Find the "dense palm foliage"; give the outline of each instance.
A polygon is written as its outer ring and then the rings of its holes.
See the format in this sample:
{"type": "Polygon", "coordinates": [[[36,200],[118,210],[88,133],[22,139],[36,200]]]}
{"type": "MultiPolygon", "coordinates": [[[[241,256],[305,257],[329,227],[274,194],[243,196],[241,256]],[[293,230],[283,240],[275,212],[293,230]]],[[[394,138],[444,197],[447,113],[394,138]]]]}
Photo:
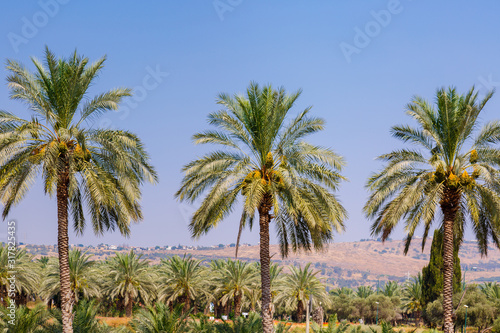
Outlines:
{"type": "Polygon", "coordinates": [[[50,316],[43,305],[39,305],[31,310],[24,306],[16,307],[14,314],[7,308],[0,308],[0,332],[19,333],[43,333],[45,328],[47,327],[47,321],[49,320],[50,316]],[[13,314],[15,317],[9,317],[8,314],[13,314]]]}
{"type": "Polygon", "coordinates": [[[107,275],[105,290],[109,297],[113,299],[118,297],[122,300],[125,306],[127,316],[130,317],[132,316],[133,305],[138,297],[145,303],[149,303],[150,298],[154,296],[156,292],[155,275],[149,268],[149,262],[146,260],[141,260],[142,255],[137,255],[132,251],[126,254],[116,253],[116,256],[110,258],[105,264],[104,269],[107,275]]]}
{"type": "Polygon", "coordinates": [[[7,80],[11,98],[25,102],[34,115],[27,121],[7,111],[0,111],[0,199],[4,205],[3,218],[7,216],[13,206],[21,201],[39,175],[43,178],[43,186],[46,193],[57,198],[58,218],[58,237],[63,326],[65,332],[72,332],[71,315],[73,306],[68,263],[68,213],[72,215],[74,228],[82,234],[86,223],[83,206],[87,206],[93,229],[98,235],[109,229],[118,228],[124,235],[128,235],[130,222],[141,220],[142,214],[139,203],[141,197],[140,186],[144,181],[156,182],[156,174],[148,161],[148,156],[140,140],[133,134],[125,131],[84,127],[102,114],[111,110],[116,110],[121,100],[131,94],[129,89],[119,88],[100,94],[93,98],[87,96],[88,90],[102,69],[105,57],[90,65],[89,60],[74,53],[67,59],[58,59],[46,48],[44,63],[33,58],[34,73],[14,60],[7,60],[7,80]]]}
{"type": "Polygon", "coordinates": [[[185,256],[182,258],[178,256],[174,256],[166,260],[162,260],[162,264],[159,270],[160,279],[162,286],[159,291],[159,300],[164,300],[168,303],[184,303],[183,312],[190,310],[192,302],[198,298],[200,298],[207,294],[207,276],[205,267],[201,265],[202,261],[195,259],[190,256],[185,256]]]}
{"type": "Polygon", "coordinates": [[[479,286],[479,287],[484,294],[485,294],[487,298],[492,300],[495,301],[500,301],[500,284],[497,282],[485,282],[485,283],[479,286]]]}
{"type": "Polygon", "coordinates": [[[214,278],[214,282],[218,287],[215,292],[223,295],[220,300],[224,306],[229,302],[233,302],[235,317],[239,317],[241,312],[242,302],[244,296],[249,295],[256,284],[258,278],[258,274],[254,267],[248,263],[237,260],[235,261],[229,259],[221,270],[218,270],[214,278]]]}
{"type": "MultiPolygon", "coordinates": [[[[249,263],[227,259],[220,259],[200,262],[190,257],[172,257],[182,261],[198,263],[205,290],[192,299],[189,311],[185,308],[184,287],[173,278],[177,273],[166,270],[165,260],[158,265],[152,265],[136,256],[135,260],[111,257],[106,261],[91,262],[87,255],[73,250],[69,257],[83,258],[82,263],[92,263],[91,268],[97,278],[93,280],[97,287],[97,294],[80,292],[80,299],[73,312],[74,318],[73,326],[75,332],[129,332],[124,326],[120,331],[101,324],[97,316],[127,316],[125,293],[118,293],[109,288],[121,289],[117,281],[130,281],[132,287],[141,286],[136,297],[132,296],[136,305],[129,327],[134,327],[134,332],[161,331],[161,327],[182,327],[183,332],[195,333],[202,332],[206,333],[233,332],[237,329],[248,329],[243,325],[261,325],[260,318],[254,314],[260,307],[259,301],[252,303],[259,298],[260,284],[257,278],[260,267],[259,263],[249,263]],[[134,264],[123,264],[123,271],[134,272],[128,275],[121,273],[117,276],[109,264],[116,260],[142,262],[141,269],[137,270],[134,264]],[[218,318],[227,316],[231,319],[224,324],[218,324],[207,319],[212,316],[218,318]],[[167,285],[171,292],[182,296],[168,300],[163,293],[167,285]],[[234,300],[237,292],[236,285],[243,290],[240,301],[234,300]],[[237,310],[255,315],[243,320],[237,310]],[[141,271],[142,279],[136,275],[137,271],[141,271]],[[212,302],[214,313],[210,312],[212,302]],[[235,306],[239,301],[241,306],[235,306]]],[[[291,266],[285,267],[272,264],[273,280],[273,305],[274,319],[292,318],[297,322],[300,301],[302,305],[302,315],[308,299],[313,299],[313,314],[323,309],[327,316],[337,314],[339,320],[357,321],[361,319],[368,324],[374,324],[377,318],[381,321],[418,323],[423,318],[428,325],[442,325],[442,304],[431,303],[427,304],[421,301],[422,279],[416,276],[403,283],[388,281],[378,293],[374,291],[374,285],[359,286],[354,289],[345,287],[333,289],[326,295],[327,283],[320,280],[310,266],[299,267],[291,266]]],[[[463,320],[463,306],[458,306],[460,300],[470,307],[469,320],[470,325],[490,325],[500,313],[500,303],[498,299],[498,283],[487,282],[478,286],[468,285],[464,296],[461,291],[454,295],[454,306],[458,307],[457,321],[463,320]]],[[[16,311],[16,319],[23,322],[22,328],[28,332],[33,327],[41,332],[62,332],[62,318],[60,310],[56,308],[48,312],[41,306],[31,311],[21,306],[16,311]]],[[[42,268],[37,261],[28,261],[34,275],[39,276],[39,280],[27,280],[26,288],[34,291],[32,295],[40,302],[40,296],[44,289],[38,289],[38,285],[46,286],[55,278],[42,268]]],[[[0,324],[8,328],[9,310],[5,307],[0,324]]],[[[50,258],[45,269],[57,271],[54,258],[50,258]]],[[[76,281],[84,282],[86,274],[78,274],[76,281]]],[[[60,307],[59,298],[56,294],[56,305],[60,307]]],[[[130,253],[121,256],[129,257],[130,253]]]]}
{"type": "Polygon", "coordinates": [[[397,296],[399,295],[401,290],[400,287],[396,281],[388,281],[388,282],[384,284],[382,289],[381,292],[386,296],[390,297],[397,296]]]}
{"type": "Polygon", "coordinates": [[[383,170],[372,176],[367,184],[371,194],[365,206],[366,215],[375,220],[372,226],[372,234],[381,234],[385,240],[399,221],[405,219],[407,236],[407,250],[417,228],[420,224],[424,224],[423,246],[438,211],[442,211],[443,217],[439,224],[443,231],[444,297],[444,323],[445,333],[453,332],[452,311],[453,248],[461,243],[466,222],[469,221],[478,241],[478,245],[482,254],[487,254],[487,245],[490,240],[500,248],[500,181],[498,168],[500,164],[500,151],[496,145],[500,140],[500,122],[494,121],[479,128],[479,115],[492,95],[491,92],[481,101],[473,88],[464,95],[457,93],[455,89],[438,89],[436,96],[436,107],[419,97],[415,97],[407,107],[407,114],[418,122],[418,127],[396,126],[392,128],[393,136],[405,142],[413,143],[418,149],[400,149],[379,157],[386,163],[383,170]]]}
{"type": "MultiPolygon", "coordinates": [[[[125,332],[125,330],[120,329],[115,331],[105,324],[101,323],[97,317],[98,313],[98,307],[95,301],[91,301],[83,300],[76,305],[74,310],[73,327],[75,333],[114,333],[125,332]]],[[[54,310],[52,316],[55,320],[50,320],[46,328],[42,333],[58,333],[63,332],[63,326],[61,314],[60,310],[54,310]]]]}
{"type": "Polygon", "coordinates": [[[403,291],[401,299],[404,305],[403,309],[407,312],[415,314],[417,325],[419,324],[420,317],[424,307],[423,294],[422,286],[423,286],[421,273],[420,272],[417,276],[405,282],[405,287],[403,291]]]}
{"type": "Polygon", "coordinates": [[[289,311],[296,311],[296,316],[298,321],[302,321],[304,312],[309,301],[312,301],[313,306],[319,306],[320,302],[327,306],[329,301],[325,286],[316,276],[320,271],[313,272],[310,268],[310,262],[304,268],[300,267],[290,266],[291,272],[285,276],[279,286],[276,302],[289,311]]]}
{"type": "MultiPolygon", "coordinates": [[[[31,255],[28,254],[25,249],[19,249],[15,254],[14,258],[15,264],[15,291],[17,300],[16,301],[17,304],[25,304],[29,296],[34,294],[37,290],[37,285],[39,282],[39,276],[36,269],[36,264],[31,261],[31,255]]],[[[3,301],[3,305],[7,305],[8,295],[8,286],[10,286],[9,278],[11,278],[9,261],[9,252],[8,247],[3,244],[0,244],[0,297],[3,301]]]]}
{"type": "MultiPolygon", "coordinates": [[[[95,262],[90,260],[91,256],[81,252],[80,250],[70,250],[69,256],[70,283],[72,294],[72,298],[76,304],[81,296],[87,299],[100,296],[100,286],[98,282],[100,273],[95,267],[95,262]]],[[[56,260],[49,260],[46,268],[44,271],[44,277],[40,292],[40,296],[47,302],[60,293],[60,274],[59,265],[56,260]]]]}
{"type": "Polygon", "coordinates": [[[174,311],[170,311],[164,303],[156,303],[156,306],[149,306],[145,309],[141,309],[133,320],[131,325],[134,331],[134,332],[149,333],[161,333],[165,332],[174,333],[183,333],[187,331],[188,322],[184,319],[188,318],[188,313],[183,313],[180,306],[176,307],[174,311]]]}
{"type": "Polygon", "coordinates": [[[329,149],[306,143],[303,137],[323,129],[325,121],[309,116],[310,107],[301,112],[294,118],[287,122],[286,118],[301,92],[288,95],[284,89],[275,90],[270,86],[260,87],[255,83],[250,83],[245,96],[220,94],[217,102],[225,109],[210,114],[208,120],[218,129],[195,134],[194,139],[196,144],[215,144],[224,147],[188,164],[183,168],[185,175],[177,195],[178,199],[192,202],[201,195],[206,194],[201,205],[193,216],[190,226],[193,237],[199,237],[218,225],[234,209],[239,193],[243,196],[242,225],[252,226],[255,213],[259,213],[261,277],[262,291],[262,310],[264,333],[272,331],[271,310],[269,235],[270,222],[274,219],[282,255],[287,256],[290,245],[294,251],[300,248],[309,250],[313,247],[319,249],[332,238],[333,232],[343,230],[343,223],[346,213],[333,194],[343,177],[338,172],[343,166],[343,159],[329,149]]]}

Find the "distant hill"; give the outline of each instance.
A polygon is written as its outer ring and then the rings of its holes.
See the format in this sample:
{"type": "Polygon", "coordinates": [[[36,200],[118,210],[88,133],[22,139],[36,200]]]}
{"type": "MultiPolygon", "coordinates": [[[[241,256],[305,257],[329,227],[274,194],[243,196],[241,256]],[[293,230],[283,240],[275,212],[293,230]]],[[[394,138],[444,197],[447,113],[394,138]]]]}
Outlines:
{"type": "MultiPolygon", "coordinates": [[[[360,285],[370,285],[375,287],[378,283],[382,284],[387,280],[403,282],[408,276],[416,275],[428,263],[431,240],[430,238],[423,253],[419,240],[415,239],[406,257],[403,253],[404,245],[402,241],[393,240],[384,242],[368,240],[356,242],[334,243],[330,244],[325,252],[307,254],[301,253],[282,259],[277,245],[271,245],[272,260],[284,266],[293,265],[304,265],[310,261],[315,269],[321,271],[320,275],[330,287],[356,287],[360,285]]],[[[460,254],[462,269],[467,268],[466,277],[466,282],[500,281],[500,250],[489,247],[488,256],[481,258],[475,242],[464,242],[461,249],[460,254]]],[[[146,249],[134,248],[136,252],[140,252],[154,263],[159,263],[160,259],[168,256],[190,254],[195,258],[204,259],[234,258],[234,247],[220,245],[215,247],[199,249],[187,248],[173,250],[159,247],[146,249]]],[[[95,260],[102,260],[118,251],[128,251],[128,248],[108,246],[103,246],[99,248],[81,248],[93,254],[95,260]]],[[[239,248],[239,259],[247,261],[257,261],[259,257],[259,245],[251,246],[246,245],[239,248]]],[[[40,246],[26,245],[28,252],[37,255],[56,255],[54,246],[49,247],[40,253],[40,246]]]]}

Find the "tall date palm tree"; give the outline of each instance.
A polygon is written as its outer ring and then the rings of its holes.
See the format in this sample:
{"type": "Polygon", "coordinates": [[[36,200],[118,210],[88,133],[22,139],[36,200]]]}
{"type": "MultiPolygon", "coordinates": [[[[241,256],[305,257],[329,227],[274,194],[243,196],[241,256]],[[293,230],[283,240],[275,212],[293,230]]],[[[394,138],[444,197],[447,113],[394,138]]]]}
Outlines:
{"type": "Polygon", "coordinates": [[[406,253],[418,225],[424,224],[423,247],[437,212],[442,211],[440,227],[443,231],[443,301],[445,333],[453,333],[452,311],[453,249],[462,241],[465,224],[469,221],[477,239],[480,253],[486,256],[489,240],[500,248],[500,181],[498,169],[500,165],[500,150],[496,145],[500,140],[500,122],[492,121],[480,128],[478,118],[493,92],[488,93],[481,101],[474,87],[462,96],[453,88],[446,90],[442,88],[436,92],[436,107],[419,97],[415,97],[407,107],[407,114],[418,122],[418,127],[396,126],[392,128],[392,135],[403,141],[416,145],[419,149],[405,149],[397,150],[378,157],[386,163],[384,169],[370,177],[367,184],[371,194],[364,208],[368,217],[374,219],[371,232],[376,235],[381,234],[384,241],[399,221],[404,219],[406,224],[406,253]]]}
{"type": "Polygon", "coordinates": [[[4,205],[3,214],[4,220],[12,207],[20,202],[38,176],[42,175],[45,192],[57,198],[58,224],[58,248],[62,305],[63,332],[72,332],[72,298],[68,260],[68,220],[71,213],[75,230],[82,234],[86,223],[83,206],[87,206],[95,234],[101,234],[106,230],[118,228],[122,234],[128,235],[130,222],[143,219],[139,201],[141,197],[140,185],[145,181],[156,182],[157,177],[142,143],[137,136],[126,131],[92,128],[92,121],[104,113],[116,109],[124,97],[131,95],[131,90],[123,88],[114,89],[91,98],[87,96],[88,90],[102,69],[105,57],[89,65],[89,59],[77,55],[76,51],[68,59],[57,59],[53,53],[46,48],[44,63],[32,57],[35,68],[33,73],[17,61],[7,60],[8,82],[11,98],[25,102],[34,115],[27,120],[5,111],[0,111],[0,199],[4,205]]]}
{"type": "Polygon", "coordinates": [[[192,202],[202,194],[206,195],[200,206],[193,216],[190,225],[192,236],[198,238],[219,224],[235,207],[238,195],[242,195],[243,205],[242,224],[252,226],[255,213],[259,214],[263,328],[265,333],[272,332],[270,276],[269,231],[271,220],[275,222],[282,256],[287,256],[291,244],[292,249],[322,249],[324,244],[332,238],[333,232],[342,230],[346,212],[333,193],[343,178],[339,173],[343,165],[343,159],[328,148],[312,145],[304,141],[304,137],[324,129],[323,119],[309,117],[309,107],[287,123],[286,117],[300,95],[300,91],[290,95],[282,88],[275,90],[269,85],[262,88],[256,83],[251,83],[246,92],[246,96],[219,94],[218,103],[225,109],[210,114],[208,118],[210,124],[218,128],[193,135],[196,144],[216,144],[225,148],[208,154],[186,165],[183,169],[185,174],[181,187],[176,194],[179,199],[192,202]]]}

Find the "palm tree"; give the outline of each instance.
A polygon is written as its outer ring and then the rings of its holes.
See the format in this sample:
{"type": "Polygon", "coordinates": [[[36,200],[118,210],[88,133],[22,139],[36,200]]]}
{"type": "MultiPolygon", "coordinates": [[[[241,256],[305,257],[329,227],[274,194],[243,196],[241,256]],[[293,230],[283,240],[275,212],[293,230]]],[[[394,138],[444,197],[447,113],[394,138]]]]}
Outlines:
{"type": "Polygon", "coordinates": [[[180,302],[184,303],[183,312],[190,310],[192,301],[207,293],[207,277],[205,273],[205,269],[201,264],[202,260],[193,259],[191,255],[188,256],[184,255],[183,257],[175,256],[171,257],[167,260],[163,259],[159,270],[161,287],[159,291],[159,300],[165,300],[169,303],[180,302]]]}
{"type": "Polygon", "coordinates": [[[145,309],[141,309],[134,318],[131,323],[133,332],[142,333],[161,333],[165,332],[174,333],[183,333],[187,331],[188,323],[186,320],[189,312],[184,313],[179,306],[170,311],[164,303],[156,303],[155,306],[149,306],[145,309]]]}
{"type": "Polygon", "coordinates": [[[14,60],[7,60],[7,70],[10,74],[7,79],[12,99],[18,99],[26,103],[34,114],[29,121],[5,111],[0,111],[0,198],[4,205],[3,214],[4,220],[12,207],[21,201],[38,175],[42,175],[45,192],[57,198],[58,224],[58,251],[61,274],[63,332],[72,332],[72,300],[68,259],[68,214],[71,213],[76,231],[82,234],[86,223],[83,206],[87,205],[93,228],[98,235],[107,230],[118,228],[122,234],[128,235],[130,222],[143,219],[139,202],[141,197],[140,185],[145,181],[156,182],[157,177],[141,141],[134,134],[124,131],[107,129],[85,128],[84,123],[90,124],[100,115],[111,110],[116,110],[123,97],[131,96],[130,89],[118,88],[89,99],[87,91],[103,67],[105,57],[90,65],[88,59],[77,55],[76,51],[67,59],[58,59],[46,48],[44,64],[33,58],[36,69],[33,73],[14,60]]]}
{"type": "Polygon", "coordinates": [[[403,309],[409,313],[414,314],[415,318],[416,325],[419,326],[420,318],[424,305],[422,286],[422,276],[419,272],[418,275],[413,277],[405,282],[402,292],[402,296],[401,300],[403,304],[403,309]]]}
{"type": "Polygon", "coordinates": [[[346,287],[342,287],[340,288],[336,288],[330,291],[330,293],[331,295],[339,297],[343,295],[350,297],[354,297],[355,294],[353,289],[346,287]]]}
{"type": "Polygon", "coordinates": [[[261,278],[262,290],[262,313],[264,333],[272,332],[270,277],[269,230],[271,220],[275,220],[282,257],[288,256],[290,244],[294,251],[302,248],[306,250],[323,249],[324,243],[332,239],[333,231],[342,231],[346,212],[332,192],[337,190],[340,181],[344,179],[338,172],[342,167],[344,160],[329,149],[309,144],[303,140],[306,135],[322,130],[325,124],[322,119],[308,117],[310,107],[301,112],[286,125],[285,118],[299,96],[300,91],[290,95],[282,88],[275,90],[269,85],[261,88],[255,83],[251,83],[245,96],[220,94],[217,102],[226,109],[209,114],[209,123],[217,127],[219,131],[207,131],[194,135],[195,144],[220,144],[224,149],[209,154],[186,165],[183,169],[185,174],[181,187],[175,195],[180,199],[192,202],[205,192],[207,193],[201,205],[194,214],[190,223],[192,236],[198,238],[213,228],[233,210],[239,194],[243,196],[243,211],[241,223],[252,227],[255,213],[259,213],[261,278]]]}
{"type": "Polygon", "coordinates": [[[363,299],[367,298],[371,295],[375,293],[374,292],[371,286],[360,286],[355,290],[356,297],[363,298],[363,299]]]}
{"type": "Polygon", "coordinates": [[[262,332],[263,328],[262,321],[261,317],[256,313],[250,313],[247,318],[241,317],[235,318],[232,323],[230,322],[224,322],[221,324],[217,325],[218,332],[223,333],[221,332],[228,333],[247,333],[262,332]]]}
{"type": "Polygon", "coordinates": [[[49,257],[47,256],[43,256],[39,258],[35,261],[39,263],[41,269],[44,270],[47,266],[47,265],[49,262],[49,257]]]}
{"type": "Polygon", "coordinates": [[[478,116],[494,92],[488,93],[482,100],[478,100],[478,94],[472,87],[465,96],[458,94],[455,89],[442,89],[438,90],[436,96],[437,109],[420,97],[415,97],[407,107],[407,114],[417,121],[419,127],[397,126],[392,128],[392,135],[405,142],[411,142],[422,150],[408,149],[397,150],[379,157],[386,165],[383,170],[371,176],[367,183],[371,194],[364,208],[368,217],[374,219],[372,226],[372,234],[379,235],[385,240],[399,221],[405,219],[407,233],[405,254],[408,249],[418,225],[424,224],[423,248],[436,213],[440,209],[443,216],[441,227],[443,231],[444,284],[443,295],[444,323],[445,333],[453,332],[452,312],[453,248],[460,245],[466,220],[470,221],[476,237],[480,251],[483,255],[487,254],[488,243],[490,239],[500,248],[500,228],[498,211],[500,211],[500,184],[499,180],[500,150],[492,146],[500,141],[500,121],[489,122],[479,130],[478,116]]]}
{"type": "Polygon", "coordinates": [[[485,294],[487,298],[493,301],[499,301],[500,299],[500,284],[497,282],[483,282],[485,283],[479,285],[480,290],[485,294]]]}
{"type": "Polygon", "coordinates": [[[208,319],[210,318],[206,316],[200,316],[200,317],[190,321],[189,322],[188,324],[189,328],[188,332],[193,333],[215,333],[219,332],[216,327],[216,323],[212,320],[208,319]]]}
{"type": "Polygon", "coordinates": [[[256,283],[258,278],[258,275],[254,268],[248,263],[237,260],[228,259],[225,264],[222,270],[217,271],[213,282],[215,282],[218,287],[215,293],[220,293],[223,295],[221,299],[222,304],[224,305],[232,301],[234,304],[234,313],[235,317],[239,317],[241,312],[242,302],[244,296],[250,294],[256,283]]]}
{"type": "MultiPolygon", "coordinates": [[[[95,268],[95,262],[88,260],[93,256],[85,254],[88,252],[83,253],[79,250],[70,250],[69,255],[70,283],[72,294],[72,299],[75,304],[79,301],[80,295],[87,299],[100,296],[99,272],[95,268]]],[[[40,296],[47,302],[55,296],[60,293],[60,271],[58,262],[50,259],[45,272],[40,292],[40,296]]]]}
{"type": "Polygon", "coordinates": [[[155,286],[156,277],[147,260],[141,260],[142,255],[136,255],[132,250],[128,253],[123,254],[117,252],[115,256],[109,258],[105,264],[104,270],[107,271],[105,283],[106,287],[105,292],[112,298],[120,297],[124,302],[127,317],[131,317],[135,299],[139,297],[147,304],[150,298],[156,293],[156,284],[155,286]]]}
{"type": "MultiPolygon", "coordinates": [[[[113,329],[106,324],[101,322],[97,317],[99,308],[98,304],[94,301],[83,300],[76,305],[74,310],[73,327],[76,333],[108,333],[129,332],[125,329],[113,329]]],[[[50,321],[47,329],[42,333],[57,333],[62,332],[62,320],[60,310],[54,310],[53,315],[55,320],[50,321]]]]}
{"type": "MultiPolygon", "coordinates": [[[[279,291],[279,286],[281,283],[284,275],[282,273],[283,269],[284,268],[276,263],[271,263],[270,268],[270,278],[271,300],[272,308],[274,309],[275,298],[279,291]]],[[[254,312],[259,304],[260,307],[260,302],[262,291],[260,285],[256,283],[247,295],[248,300],[248,304],[250,308],[250,311],[254,312]]],[[[253,266],[256,271],[256,274],[261,271],[260,264],[258,261],[253,266]]]]}
{"type": "Polygon", "coordinates": [[[308,302],[312,300],[313,306],[317,306],[321,303],[327,305],[329,302],[329,298],[324,285],[316,276],[320,271],[313,272],[310,267],[311,263],[308,263],[304,268],[300,267],[290,266],[291,274],[286,274],[280,284],[278,296],[276,298],[276,302],[282,305],[287,310],[296,311],[298,321],[302,321],[303,314],[308,302]]]}
{"type": "Polygon", "coordinates": [[[16,302],[19,306],[19,298],[23,298],[21,303],[25,304],[28,297],[36,292],[39,279],[38,268],[36,264],[30,260],[33,258],[27,253],[25,249],[17,249],[15,253],[15,274],[12,273],[13,270],[9,264],[9,253],[8,246],[0,245],[0,296],[3,300],[4,305],[8,305],[8,300],[9,296],[8,289],[11,284],[8,279],[15,275],[15,292],[17,300],[16,302]]]}
{"type": "Polygon", "coordinates": [[[41,303],[31,310],[24,306],[15,307],[15,312],[11,313],[9,308],[0,307],[0,332],[17,333],[42,333],[46,332],[47,323],[50,318],[50,314],[41,303]],[[13,314],[15,318],[11,318],[13,314]]]}
{"type": "Polygon", "coordinates": [[[388,281],[384,286],[382,290],[382,294],[388,297],[392,297],[397,296],[400,294],[400,288],[397,282],[398,281],[388,281]]]}

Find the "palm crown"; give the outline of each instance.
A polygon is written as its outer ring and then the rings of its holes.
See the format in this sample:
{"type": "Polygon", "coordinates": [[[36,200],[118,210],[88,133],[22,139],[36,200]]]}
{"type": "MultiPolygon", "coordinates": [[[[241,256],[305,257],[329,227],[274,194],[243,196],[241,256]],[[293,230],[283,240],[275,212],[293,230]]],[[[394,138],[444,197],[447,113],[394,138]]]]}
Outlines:
{"type": "Polygon", "coordinates": [[[108,229],[118,227],[123,234],[128,234],[130,220],[138,221],[143,217],[139,205],[140,193],[139,186],[146,180],[155,182],[158,176],[148,162],[148,156],[138,138],[133,134],[125,131],[106,129],[87,129],[83,125],[106,111],[115,110],[123,97],[130,96],[130,89],[117,88],[88,100],[86,93],[102,68],[105,58],[89,65],[87,58],[82,58],[75,53],[67,60],[58,60],[47,48],[45,65],[33,58],[36,71],[32,73],[15,61],[8,60],[7,70],[11,73],[7,78],[12,98],[24,101],[34,113],[30,120],[25,120],[5,111],[0,111],[0,129],[2,136],[0,147],[0,197],[5,204],[3,212],[4,219],[12,207],[21,200],[38,174],[42,174],[46,193],[53,195],[59,183],[67,181],[69,202],[76,230],[82,233],[85,223],[82,204],[86,203],[89,209],[93,227],[97,234],[108,229]]]}
{"type": "Polygon", "coordinates": [[[220,131],[207,131],[194,135],[195,144],[211,143],[224,146],[226,150],[215,151],[184,166],[185,176],[177,195],[180,199],[193,201],[206,190],[210,189],[203,202],[192,218],[190,228],[194,237],[198,237],[214,227],[231,212],[239,194],[244,196],[243,222],[252,224],[255,211],[264,206],[274,210],[282,254],[286,256],[290,243],[296,250],[299,246],[310,250],[311,245],[320,249],[324,242],[331,238],[333,230],[342,230],[346,212],[332,193],[343,178],[338,172],[343,166],[343,159],[329,149],[309,144],[302,140],[306,135],[322,130],[324,123],[322,119],[308,117],[310,107],[303,111],[289,123],[285,125],[285,118],[301,92],[287,95],[284,89],[274,90],[269,86],[261,88],[253,82],[247,90],[247,96],[219,94],[218,103],[226,109],[209,114],[209,123],[218,127],[220,131]]]}
{"type": "Polygon", "coordinates": [[[437,94],[437,111],[422,98],[417,97],[407,107],[407,113],[419,123],[419,129],[408,126],[394,126],[391,133],[397,138],[417,145],[424,150],[401,149],[378,157],[387,163],[384,169],[369,179],[368,186],[372,193],[365,207],[368,216],[376,219],[371,227],[374,234],[382,233],[385,240],[400,219],[405,219],[407,230],[407,249],[418,225],[423,222],[425,226],[423,246],[439,206],[453,200],[459,200],[455,206],[456,218],[463,222],[454,224],[455,242],[461,242],[466,216],[470,219],[482,253],[487,254],[487,244],[489,236],[499,247],[498,233],[500,232],[497,213],[500,208],[500,194],[498,166],[500,166],[500,149],[491,146],[500,140],[500,123],[496,121],[488,123],[474,136],[478,126],[478,117],[492,93],[479,101],[477,93],[472,89],[465,95],[458,95],[454,88],[447,91],[440,89],[437,94]]]}

